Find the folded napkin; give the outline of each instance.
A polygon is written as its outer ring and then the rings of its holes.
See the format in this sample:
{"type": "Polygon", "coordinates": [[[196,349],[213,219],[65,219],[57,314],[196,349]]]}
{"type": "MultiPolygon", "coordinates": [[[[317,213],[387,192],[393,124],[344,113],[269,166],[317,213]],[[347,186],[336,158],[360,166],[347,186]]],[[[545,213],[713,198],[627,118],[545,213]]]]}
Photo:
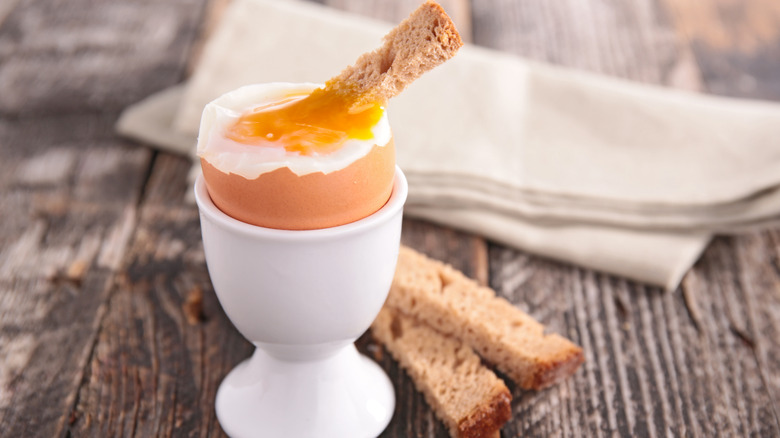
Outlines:
{"type": "MultiPolygon", "coordinates": [[[[674,289],[716,232],[734,232],[774,223],[780,210],[780,108],[772,104],[706,96],[643,85],[536,63],[476,47],[465,47],[454,59],[422,77],[389,103],[389,116],[397,146],[398,162],[411,183],[405,214],[485,235],[492,240],[550,257],[674,289]]],[[[235,0],[224,15],[188,85],[162,92],[127,110],[118,123],[120,133],[184,153],[192,153],[202,107],[216,96],[245,84],[274,81],[321,82],[332,77],[362,53],[378,46],[389,25],[308,3],[261,0],[235,0]]]]}

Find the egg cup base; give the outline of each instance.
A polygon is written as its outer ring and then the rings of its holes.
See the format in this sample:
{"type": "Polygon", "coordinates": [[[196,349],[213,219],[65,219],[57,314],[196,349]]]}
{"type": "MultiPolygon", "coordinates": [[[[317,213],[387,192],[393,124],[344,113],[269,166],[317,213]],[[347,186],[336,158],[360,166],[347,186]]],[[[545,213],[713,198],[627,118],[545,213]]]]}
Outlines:
{"type": "Polygon", "coordinates": [[[289,437],[376,437],[386,428],[393,414],[395,403],[394,389],[386,374],[376,363],[358,353],[353,344],[349,344],[330,357],[315,361],[303,361],[279,359],[258,348],[250,359],[245,360],[230,372],[220,385],[216,400],[216,411],[219,422],[227,434],[232,437],[284,436],[289,437]]]}

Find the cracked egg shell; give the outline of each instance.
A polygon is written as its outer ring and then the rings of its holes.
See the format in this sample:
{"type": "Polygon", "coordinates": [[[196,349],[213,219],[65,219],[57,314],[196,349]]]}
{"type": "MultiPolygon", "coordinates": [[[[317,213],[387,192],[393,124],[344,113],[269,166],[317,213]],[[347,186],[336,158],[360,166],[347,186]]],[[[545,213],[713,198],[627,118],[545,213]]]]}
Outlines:
{"type": "Polygon", "coordinates": [[[215,100],[204,109],[198,141],[198,154],[209,195],[220,210],[237,220],[261,227],[291,230],[301,230],[327,228],[347,224],[366,217],[380,209],[390,197],[395,171],[395,148],[385,115],[372,130],[374,138],[366,140],[351,140],[336,153],[309,157],[283,153],[260,146],[240,144],[226,138],[224,134],[227,127],[253,106],[315,88],[314,84],[263,84],[238,89],[215,100]]]}

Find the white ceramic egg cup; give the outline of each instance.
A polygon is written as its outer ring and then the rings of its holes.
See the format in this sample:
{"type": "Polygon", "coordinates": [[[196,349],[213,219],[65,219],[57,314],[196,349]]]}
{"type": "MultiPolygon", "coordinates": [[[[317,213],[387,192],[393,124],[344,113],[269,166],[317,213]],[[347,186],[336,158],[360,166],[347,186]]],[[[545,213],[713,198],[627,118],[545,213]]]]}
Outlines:
{"type": "Polygon", "coordinates": [[[266,437],[321,437],[356,438],[377,436],[388,424],[394,411],[395,399],[393,388],[387,376],[377,364],[358,353],[353,343],[370,325],[386,299],[395,269],[400,243],[402,208],[407,196],[407,184],[403,173],[396,167],[393,193],[386,205],[374,214],[350,224],[326,229],[298,231],[263,228],[238,221],[220,211],[211,201],[202,177],[196,181],[195,188],[207,264],[213,285],[223,309],[239,331],[257,347],[253,355],[233,369],[220,385],[216,398],[216,416],[226,433],[235,438],[266,437]]]}

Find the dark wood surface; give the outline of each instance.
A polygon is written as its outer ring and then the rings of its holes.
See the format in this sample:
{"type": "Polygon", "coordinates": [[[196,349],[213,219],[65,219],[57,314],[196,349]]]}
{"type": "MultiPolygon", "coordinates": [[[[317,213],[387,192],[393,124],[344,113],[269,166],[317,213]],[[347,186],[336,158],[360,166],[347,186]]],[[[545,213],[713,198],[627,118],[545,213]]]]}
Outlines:
{"type": "MultiPolygon", "coordinates": [[[[212,409],[216,388],[228,370],[251,353],[251,347],[232,327],[215,299],[205,266],[196,208],[184,202],[189,161],[118,137],[112,127],[122,108],[187,77],[204,36],[227,0],[103,1],[3,0],[0,4],[0,347],[0,437],[107,436],[223,436],[212,409]]],[[[406,220],[403,242],[456,266],[585,348],[586,362],[572,379],[542,392],[528,392],[512,386],[514,416],[501,436],[780,436],[780,229],[716,239],[676,291],[670,292],[552,261],[428,223],[406,220]]],[[[647,82],[726,95],[780,100],[780,4],[774,0],[739,2],[731,0],[585,0],[562,2],[543,0],[450,0],[443,3],[473,43],[547,62],[647,82]]],[[[359,349],[377,359],[394,381],[398,400],[394,418],[383,437],[439,437],[447,433],[405,375],[384,351],[364,336],[359,349]]],[[[414,8],[417,0],[326,0],[319,3],[395,22],[414,8]]]]}

